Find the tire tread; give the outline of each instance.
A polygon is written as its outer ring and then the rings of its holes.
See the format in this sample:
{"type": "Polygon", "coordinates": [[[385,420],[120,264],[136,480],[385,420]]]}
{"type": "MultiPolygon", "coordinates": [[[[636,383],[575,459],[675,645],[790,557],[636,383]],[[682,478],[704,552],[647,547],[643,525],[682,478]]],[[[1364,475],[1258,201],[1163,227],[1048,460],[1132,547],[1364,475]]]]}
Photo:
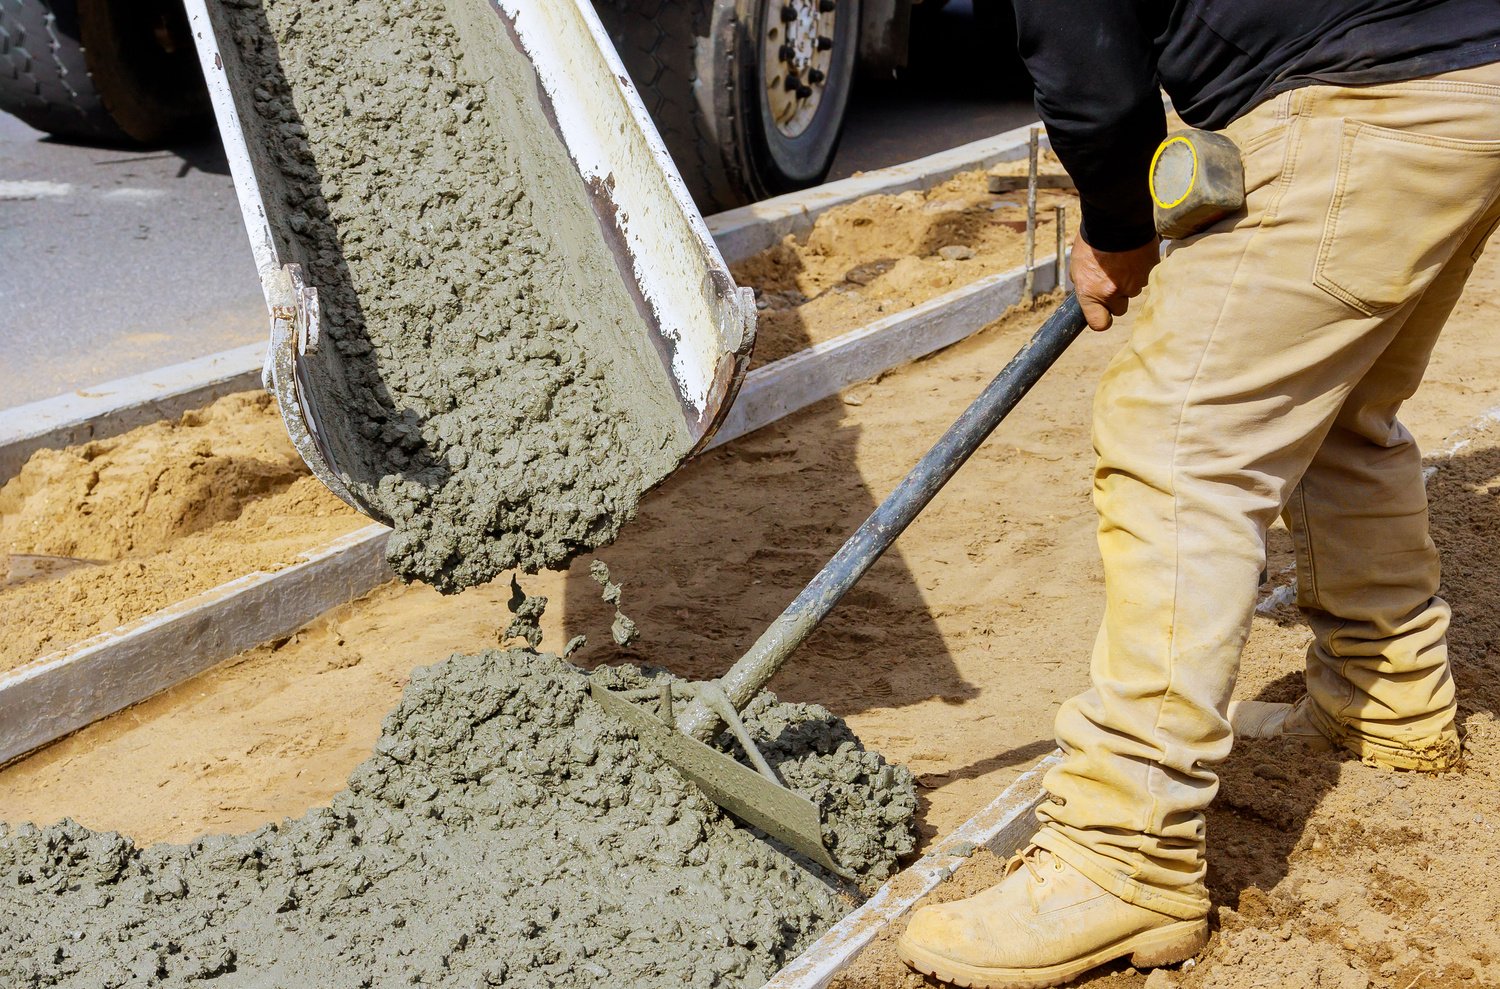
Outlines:
{"type": "MultiPolygon", "coordinates": [[[[600,0],[595,7],[698,206],[706,212],[733,207],[749,201],[749,190],[742,188],[725,160],[715,126],[733,129],[735,120],[707,120],[695,97],[701,89],[712,91],[716,81],[699,77],[695,54],[700,39],[708,38],[715,0],[600,0]]],[[[733,78],[717,81],[719,86],[733,85],[733,78]]]]}
{"type": "Polygon", "coordinates": [[[125,136],[115,123],[97,93],[77,32],[72,10],[61,6],[56,0],[0,0],[0,110],[12,113],[28,125],[58,136],[84,139],[118,141],[125,136]]]}

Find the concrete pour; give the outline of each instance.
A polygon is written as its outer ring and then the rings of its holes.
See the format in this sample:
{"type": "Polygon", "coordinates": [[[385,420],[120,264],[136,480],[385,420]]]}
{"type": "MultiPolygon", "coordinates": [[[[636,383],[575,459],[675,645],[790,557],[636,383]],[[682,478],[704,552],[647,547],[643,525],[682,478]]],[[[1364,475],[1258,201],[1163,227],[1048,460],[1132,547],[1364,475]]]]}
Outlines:
{"type": "Polygon", "coordinates": [[[644,492],[676,467],[690,444],[677,400],[588,204],[586,189],[533,97],[537,82],[486,0],[310,2],[306,0],[220,0],[215,17],[227,23],[253,98],[260,138],[252,149],[265,198],[282,206],[268,211],[283,260],[301,263],[320,297],[327,343],[308,361],[326,440],[356,495],[395,529],[387,551],[395,572],[450,593],[517,567],[532,573],[612,540],[644,492]]]}
{"type": "MultiPolygon", "coordinates": [[[[734,823],[587,698],[587,676],[549,655],[521,650],[458,657],[417,672],[374,750],[328,807],[246,835],[205,837],[187,845],[138,848],[118,834],[93,832],[68,820],[52,827],[0,826],[0,983],[10,986],[114,987],[128,984],[347,987],[407,984],[442,986],[758,986],[851,907],[846,897],[734,823]]],[[[913,784],[909,774],[860,749],[845,726],[820,709],[759,698],[746,720],[790,780],[814,781],[841,859],[881,876],[912,843],[913,784]]],[[[645,682],[646,673],[624,668],[596,672],[617,686],[645,682]]]]}

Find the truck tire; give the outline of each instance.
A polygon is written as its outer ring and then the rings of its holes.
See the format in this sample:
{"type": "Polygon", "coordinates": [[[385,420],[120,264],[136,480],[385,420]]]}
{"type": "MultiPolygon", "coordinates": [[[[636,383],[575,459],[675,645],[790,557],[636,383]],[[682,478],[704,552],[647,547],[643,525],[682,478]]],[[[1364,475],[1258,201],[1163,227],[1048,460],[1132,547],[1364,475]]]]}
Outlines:
{"type": "Polygon", "coordinates": [[[706,212],[725,209],[822,182],[837,149],[855,69],[860,0],[740,0],[622,0],[597,0],[596,8],[696,202],[706,212]]]}
{"type": "Polygon", "coordinates": [[[12,113],[31,126],[58,137],[86,142],[155,144],[204,130],[212,118],[207,93],[180,0],[149,0],[137,3],[114,0],[0,0],[0,109],[12,113]]]}

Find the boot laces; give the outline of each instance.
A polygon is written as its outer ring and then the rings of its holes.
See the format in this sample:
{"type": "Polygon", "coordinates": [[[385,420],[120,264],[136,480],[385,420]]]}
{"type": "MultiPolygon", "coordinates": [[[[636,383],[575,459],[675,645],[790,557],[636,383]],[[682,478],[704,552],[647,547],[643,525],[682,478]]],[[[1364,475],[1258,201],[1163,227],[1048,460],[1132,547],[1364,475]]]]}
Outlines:
{"type": "Polygon", "coordinates": [[[1048,879],[1041,870],[1044,866],[1041,859],[1044,854],[1052,864],[1052,871],[1061,872],[1063,868],[1063,863],[1048,851],[1036,845],[1030,845],[1011,857],[1007,863],[1006,874],[1012,873],[1017,869],[1024,866],[1036,884],[1044,886],[1048,879]]]}

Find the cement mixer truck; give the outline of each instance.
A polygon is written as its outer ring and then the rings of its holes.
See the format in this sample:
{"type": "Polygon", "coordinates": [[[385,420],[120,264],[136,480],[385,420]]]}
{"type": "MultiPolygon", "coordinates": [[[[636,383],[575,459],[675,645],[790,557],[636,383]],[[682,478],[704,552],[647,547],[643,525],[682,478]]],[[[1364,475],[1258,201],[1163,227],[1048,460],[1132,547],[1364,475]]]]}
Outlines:
{"type": "MultiPolygon", "coordinates": [[[[888,77],[906,63],[914,15],[929,12],[945,0],[594,0],[594,5],[698,205],[707,213],[820,183],[833,160],[856,73],[888,77]]],[[[66,140],[159,146],[211,127],[212,115],[180,0],[0,0],[0,108],[38,129],[66,140]]],[[[1015,63],[1009,0],[974,0],[977,15],[996,36],[997,72],[1015,63]]]]}

